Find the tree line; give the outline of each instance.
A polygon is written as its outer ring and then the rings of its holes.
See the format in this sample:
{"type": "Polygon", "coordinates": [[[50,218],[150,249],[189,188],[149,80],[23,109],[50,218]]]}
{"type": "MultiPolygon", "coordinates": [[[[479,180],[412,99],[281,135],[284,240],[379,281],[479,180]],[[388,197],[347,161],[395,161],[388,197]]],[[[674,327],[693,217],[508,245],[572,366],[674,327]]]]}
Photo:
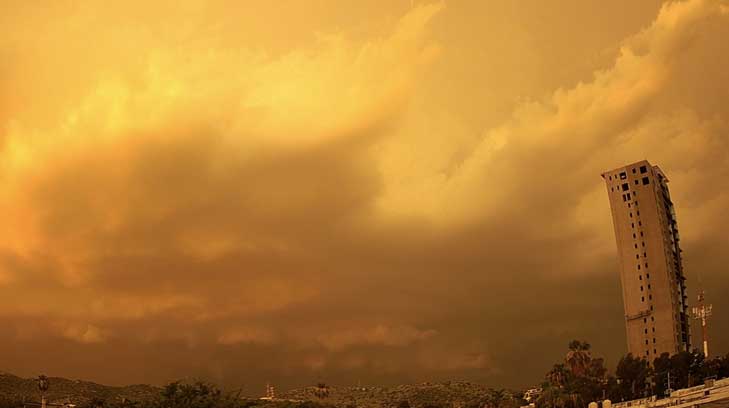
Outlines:
{"type": "Polygon", "coordinates": [[[563,362],[554,365],[550,371],[546,374],[541,393],[536,402],[537,407],[554,408],[585,408],[589,402],[607,399],[617,402],[642,398],[656,395],[659,399],[666,395],[669,386],[673,390],[702,384],[708,378],[729,378],[729,355],[706,359],[701,351],[681,352],[672,356],[667,353],[663,353],[651,363],[646,359],[627,354],[620,359],[614,373],[609,373],[602,358],[593,357],[590,344],[582,341],[575,340],[570,342],[563,362]]]}

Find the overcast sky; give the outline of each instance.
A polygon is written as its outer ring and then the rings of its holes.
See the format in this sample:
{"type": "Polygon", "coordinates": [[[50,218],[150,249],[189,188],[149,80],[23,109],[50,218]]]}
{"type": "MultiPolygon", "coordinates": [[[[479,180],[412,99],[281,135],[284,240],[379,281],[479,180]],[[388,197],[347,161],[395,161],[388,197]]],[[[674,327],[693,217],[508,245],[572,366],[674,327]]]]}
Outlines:
{"type": "Polygon", "coordinates": [[[114,384],[167,381],[194,375],[259,394],[268,380],[282,389],[322,381],[335,385],[378,384],[464,379],[499,387],[524,387],[537,383],[574,338],[586,340],[612,365],[627,352],[615,241],[607,196],[600,172],[646,158],[666,171],[676,207],[692,301],[700,278],[716,311],[711,330],[713,352],[729,353],[729,187],[729,2],[718,0],[657,1],[541,0],[196,1],[146,2],[58,1],[5,3],[0,22],[0,370],[31,377],[42,373],[114,384]]]}

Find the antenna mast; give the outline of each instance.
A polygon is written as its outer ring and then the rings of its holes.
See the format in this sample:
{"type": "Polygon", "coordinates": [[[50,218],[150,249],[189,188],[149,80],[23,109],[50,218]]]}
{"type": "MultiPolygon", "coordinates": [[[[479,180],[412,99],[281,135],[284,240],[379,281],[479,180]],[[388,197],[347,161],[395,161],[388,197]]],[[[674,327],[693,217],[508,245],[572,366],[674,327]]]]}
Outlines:
{"type": "Polygon", "coordinates": [[[699,307],[693,307],[693,316],[695,320],[701,320],[702,325],[702,329],[703,351],[705,358],[709,358],[708,341],[708,326],[707,324],[708,318],[712,316],[712,304],[705,305],[704,300],[704,293],[703,288],[698,295],[698,299],[699,307]]]}

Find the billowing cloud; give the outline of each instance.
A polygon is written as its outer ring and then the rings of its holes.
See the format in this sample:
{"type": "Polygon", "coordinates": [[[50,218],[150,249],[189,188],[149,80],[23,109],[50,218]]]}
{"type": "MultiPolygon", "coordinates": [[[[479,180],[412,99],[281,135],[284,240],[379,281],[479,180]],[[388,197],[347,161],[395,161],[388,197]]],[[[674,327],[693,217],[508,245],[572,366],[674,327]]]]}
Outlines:
{"type": "MultiPolygon", "coordinates": [[[[228,384],[278,382],[283,388],[317,380],[388,383],[460,377],[519,387],[538,380],[571,337],[585,338],[612,360],[622,352],[622,313],[607,199],[599,175],[604,170],[647,157],[668,173],[679,216],[691,289],[699,269],[710,294],[728,290],[722,276],[724,210],[729,204],[723,176],[729,175],[729,112],[725,102],[729,96],[729,9],[725,2],[693,0],[666,3],[639,27],[626,28],[591,65],[592,76],[576,76],[555,91],[515,100],[510,116],[485,125],[466,114],[504,104],[482,98],[483,88],[502,89],[501,80],[523,90],[514,74],[523,60],[550,62],[534,32],[518,32],[492,52],[484,69],[504,76],[472,76],[467,93],[446,99],[460,72],[468,72],[459,55],[493,42],[492,33],[464,34],[456,23],[465,6],[435,3],[385,9],[397,14],[310,33],[310,22],[327,14],[311,3],[307,15],[263,9],[283,19],[276,28],[258,27],[247,7],[188,1],[175,10],[137,4],[114,8],[94,2],[45,8],[16,4],[0,24],[0,182],[0,345],[14,353],[3,368],[29,375],[45,368],[55,375],[82,376],[108,382],[159,382],[197,374],[228,384]],[[103,370],[95,364],[101,356],[120,370],[103,370]]],[[[478,2],[465,10],[484,15],[503,4],[478,2]]],[[[717,324],[716,339],[727,343],[729,328],[717,324]]],[[[555,55],[568,52],[573,42],[553,44],[555,55]]],[[[511,10],[527,19],[540,10],[511,10]]],[[[565,73],[542,79],[547,89],[565,73]]]]}

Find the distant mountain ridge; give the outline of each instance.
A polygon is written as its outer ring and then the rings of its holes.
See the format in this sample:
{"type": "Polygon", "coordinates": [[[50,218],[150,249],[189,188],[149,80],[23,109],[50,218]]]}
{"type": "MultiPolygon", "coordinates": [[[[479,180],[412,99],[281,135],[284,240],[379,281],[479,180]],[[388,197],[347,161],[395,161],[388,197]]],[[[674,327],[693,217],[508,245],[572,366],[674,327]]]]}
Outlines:
{"type": "MultiPolygon", "coordinates": [[[[124,399],[135,401],[144,401],[152,399],[159,394],[160,388],[148,385],[110,386],[103,385],[88,381],[73,380],[57,377],[49,377],[50,386],[47,395],[49,401],[60,403],[70,401],[76,404],[82,404],[94,398],[98,398],[108,401],[120,401],[124,399]]],[[[33,401],[40,401],[40,394],[36,379],[22,378],[8,373],[0,372],[0,397],[7,399],[33,401]]]]}
{"type": "MultiPolygon", "coordinates": [[[[327,387],[326,398],[317,393],[316,387],[307,387],[284,392],[272,401],[265,401],[254,398],[243,398],[241,406],[278,407],[288,408],[298,406],[307,401],[319,402],[319,406],[354,407],[366,408],[383,407],[399,407],[428,408],[443,407],[480,408],[484,407],[517,408],[523,404],[520,392],[493,389],[480,384],[455,382],[409,384],[392,387],[327,387]]],[[[51,377],[49,390],[46,394],[50,402],[61,403],[70,402],[81,407],[94,398],[110,403],[124,400],[143,403],[151,401],[160,395],[161,388],[148,385],[108,386],[86,381],[51,377]]],[[[0,372],[0,400],[24,401],[40,401],[40,396],[36,379],[23,378],[10,374],[0,372]]]]}

